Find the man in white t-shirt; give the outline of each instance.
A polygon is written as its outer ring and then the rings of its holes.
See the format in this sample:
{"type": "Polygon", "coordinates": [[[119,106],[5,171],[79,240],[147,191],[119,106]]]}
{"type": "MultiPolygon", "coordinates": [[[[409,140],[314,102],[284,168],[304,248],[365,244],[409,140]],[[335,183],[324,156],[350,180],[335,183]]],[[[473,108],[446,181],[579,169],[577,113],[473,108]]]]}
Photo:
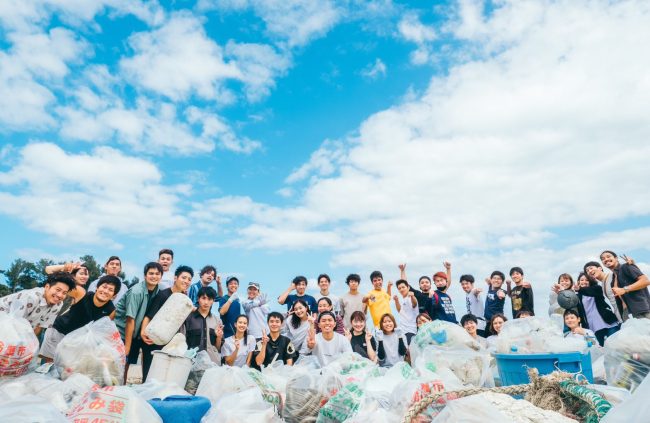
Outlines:
{"type": "Polygon", "coordinates": [[[340,298],[336,295],[330,293],[330,289],[331,281],[330,277],[326,274],[320,274],[318,277],[318,285],[320,289],[319,296],[315,298],[318,300],[323,297],[327,297],[331,300],[333,308],[333,312],[337,315],[339,315],[341,310],[340,305],[340,298]]]}
{"type": "Polygon", "coordinates": [[[163,290],[167,288],[171,288],[174,282],[174,273],[171,269],[173,262],[173,258],[174,254],[171,249],[163,249],[159,251],[159,257],[158,262],[163,268],[163,274],[161,279],[159,283],[159,289],[163,290]]]}
{"type": "Polygon", "coordinates": [[[260,292],[260,284],[256,282],[249,282],[247,292],[248,296],[246,300],[241,301],[241,304],[248,318],[248,333],[256,338],[256,342],[262,339],[264,333],[269,333],[269,329],[267,323],[267,317],[270,312],[270,308],[267,302],[267,295],[260,292]]]}
{"type": "Polygon", "coordinates": [[[484,306],[484,302],[481,296],[482,288],[474,288],[475,278],[471,275],[462,275],[460,278],[460,283],[461,287],[466,294],[466,298],[465,305],[466,303],[467,314],[470,314],[476,317],[477,323],[476,322],[478,336],[486,338],[489,335],[485,333],[486,321],[484,317],[485,313],[484,306]]]}
{"type": "Polygon", "coordinates": [[[409,283],[405,280],[401,279],[396,282],[396,286],[399,292],[400,293],[393,296],[399,317],[399,327],[406,336],[407,343],[410,343],[411,338],[416,334],[417,330],[416,318],[419,313],[418,302],[414,292],[410,288],[409,283]]]}
{"type": "Polygon", "coordinates": [[[315,335],[314,327],[310,328],[307,340],[303,345],[300,354],[303,355],[314,355],[317,359],[320,365],[324,367],[346,352],[352,352],[352,348],[350,342],[344,335],[334,332],[336,324],[336,317],[333,312],[325,311],[318,316],[318,322],[321,332],[315,335]]]}

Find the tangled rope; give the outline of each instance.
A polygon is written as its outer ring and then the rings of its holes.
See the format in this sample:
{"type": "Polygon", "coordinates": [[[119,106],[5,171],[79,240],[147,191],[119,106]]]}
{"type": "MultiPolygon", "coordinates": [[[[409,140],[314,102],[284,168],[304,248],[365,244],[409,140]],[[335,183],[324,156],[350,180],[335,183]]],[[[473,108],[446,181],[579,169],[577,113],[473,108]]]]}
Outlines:
{"type": "Polygon", "coordinates": [[[560,371],[556,371],[548,375],[540,376],[536,368],[530,368],[528,372],[531,383],[527,384],[490,388],[470,388],[456,391],[431,393],[412,405],[407,411],[401,423],[410,423],[416,420],[417,416],[434,403],[439,401],[453,400],[486,392],[506,394],[511,396],[526,394],[525,399],[540,408],[559,412],[566,415],[578,414],[586,423],[596,423],[611,409],[611,404],[599,394],[575,381],[573,374],[560,371]]]}

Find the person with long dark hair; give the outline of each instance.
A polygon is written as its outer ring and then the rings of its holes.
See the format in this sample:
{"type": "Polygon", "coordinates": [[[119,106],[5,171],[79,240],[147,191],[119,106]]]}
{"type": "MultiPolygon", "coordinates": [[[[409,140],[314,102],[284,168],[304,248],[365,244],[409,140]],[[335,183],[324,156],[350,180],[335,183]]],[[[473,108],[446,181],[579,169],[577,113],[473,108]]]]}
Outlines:
{"type": "Polygon", "coordinates": [[[235,320],[235,333],[231,336],[225,339],[222,349],[222,356],[225,364],[232,366],[242,367],[245,365],[250,366],[253,353],[256,347],[256,341],[254,337],[248,334],[248,317],[242,314],[235,320]]]}
{"type": "Polygon", "coordinates": [[[282,334],[291,340],[296,351],[296,359],[298,353],[302,347],[307,338],[310,327],[313,325],[313,318],[311,315],[311,311],[306,301],[302,299],[298,299],[294,303],[283,326],[282,334]]]}
{"type": "Polygon", "coordinates": [[[593,331],[600,346],[603,346],[606,338],[617,332],[620,328],[617,317],[606,302],[603,291],[597,281],[588,277],[585,273],[581,273],[578,277],[578,285],[579,289],[577,294],[580,301],[578,305],[578,311],[581,318],[582,326],[593,331]]]}

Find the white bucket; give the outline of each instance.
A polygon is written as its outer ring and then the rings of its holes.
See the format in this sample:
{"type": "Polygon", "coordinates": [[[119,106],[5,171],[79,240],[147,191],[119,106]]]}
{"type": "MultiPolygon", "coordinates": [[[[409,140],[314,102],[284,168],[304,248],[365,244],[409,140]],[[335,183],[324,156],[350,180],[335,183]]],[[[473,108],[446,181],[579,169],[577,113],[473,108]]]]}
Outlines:
{"type": "Polygon", "coordinates": [[[186,357],[172,356],[162,351],[153,351],[153,360],[147,377],[147,381],[155,379],[162,382],[171,382],[175,383],[182,388],[185,386],[192,366],[192,360],[186,357]]]}

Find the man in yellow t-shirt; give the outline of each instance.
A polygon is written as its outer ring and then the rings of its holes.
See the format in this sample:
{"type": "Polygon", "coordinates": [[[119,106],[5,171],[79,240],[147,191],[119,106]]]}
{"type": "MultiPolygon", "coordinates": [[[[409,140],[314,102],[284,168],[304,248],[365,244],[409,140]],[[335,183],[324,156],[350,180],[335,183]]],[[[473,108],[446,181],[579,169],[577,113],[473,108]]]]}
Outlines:
{"type": "Polygon", "coordinates": [[[392,286],[392,281],[388,282],[387,292],[382,289],[383,283],[383,274],[379,271],[373,271],[370,276],[374,289],[364,296],[362,300],[363,304],[367,304],[375,327],[379,327],[380,318],[385,314],[391,314],[390,302],[392,286]]]}

